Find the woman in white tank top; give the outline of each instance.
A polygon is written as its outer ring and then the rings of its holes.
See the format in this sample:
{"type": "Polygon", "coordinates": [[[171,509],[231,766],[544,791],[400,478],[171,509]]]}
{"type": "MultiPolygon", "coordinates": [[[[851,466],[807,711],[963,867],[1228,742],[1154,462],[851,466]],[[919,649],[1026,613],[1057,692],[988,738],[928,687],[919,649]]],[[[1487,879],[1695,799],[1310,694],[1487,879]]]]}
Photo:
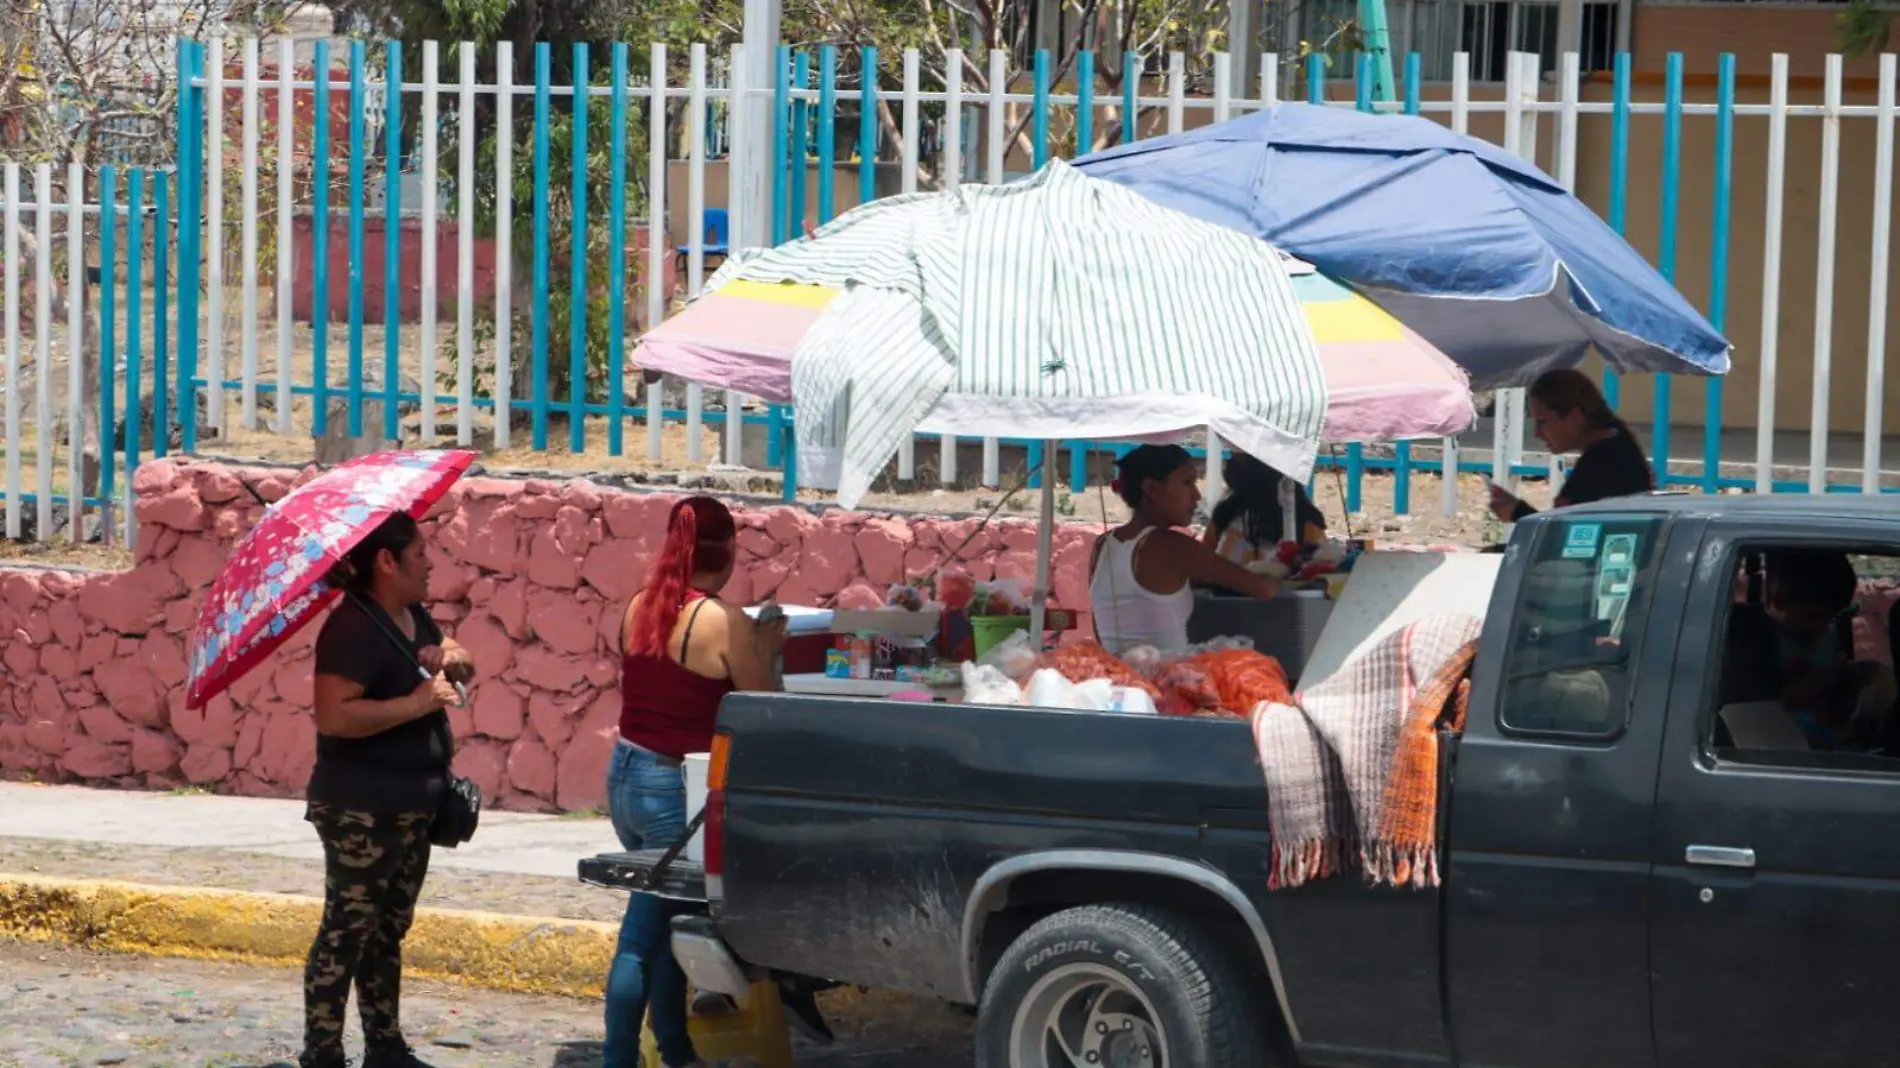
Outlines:
{"type": "Polygon", "coordinates": [[[1099,537],[1093,552],[1090,579],[1091,612],[1098,640],[1116,655],[1141,644],[1167,650],[1188,645],[1187,625],[1194,601],[1190,581],[1214,583],[1266,600],[1278,594],[1278,582],[1237,565],[1178,529],[1191,524],[1200,495],[1192,456],[1179,446],[1143,445],[1120,459],[1114,488],[1135,513],[1131,521],[1099,537]]]}

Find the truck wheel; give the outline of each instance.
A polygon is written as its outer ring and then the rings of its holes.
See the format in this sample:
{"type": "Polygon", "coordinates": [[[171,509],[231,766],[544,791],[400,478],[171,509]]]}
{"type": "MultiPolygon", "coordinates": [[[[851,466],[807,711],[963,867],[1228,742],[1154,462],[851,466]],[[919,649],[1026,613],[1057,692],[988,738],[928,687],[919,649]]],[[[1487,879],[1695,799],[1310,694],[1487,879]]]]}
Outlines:
{"type": "Polygon", "coordinates": [[[1098,905],[1069,909],[1038,922],[1012,944],[999,961],[984,989],[976,1033],[976,1068],[1254,1068],[1274,1058],[1253,1007],[1259,995],[1235,961],[1190,922],[1165,911],[1137,905],[1098,905]]]}

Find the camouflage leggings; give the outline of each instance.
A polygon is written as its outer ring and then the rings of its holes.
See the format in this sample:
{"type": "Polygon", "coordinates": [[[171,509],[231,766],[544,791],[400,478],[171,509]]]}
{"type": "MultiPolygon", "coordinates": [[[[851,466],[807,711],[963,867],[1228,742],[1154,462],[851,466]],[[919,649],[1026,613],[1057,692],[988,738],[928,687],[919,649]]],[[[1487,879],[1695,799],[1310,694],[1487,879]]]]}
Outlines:
{"type": "Polygon", "coordinates": [[[375,1046],[400,1044],[399,1011],[402,942],[412,922],[430,857],[430,813],[374,813],[311,803],[306,818],[314,824],[325,851],[325,906],[318,933],[309,951],[304,978],[306,1018],[305,1057],[341,1054],[348,996],[354,982],[366,1043],[375,1046]]]}

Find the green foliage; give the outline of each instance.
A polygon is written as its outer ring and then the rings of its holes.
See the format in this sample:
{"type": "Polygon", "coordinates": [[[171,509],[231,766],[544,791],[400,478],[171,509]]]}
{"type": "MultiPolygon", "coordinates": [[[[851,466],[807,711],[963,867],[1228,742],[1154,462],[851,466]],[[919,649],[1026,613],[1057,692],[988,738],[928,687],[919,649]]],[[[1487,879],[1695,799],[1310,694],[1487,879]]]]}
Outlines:
{"type": "Polygon", "coordinates": [[[1854,0],[1847,8],[1835,16],[1834,25],[1837,47],[1849,56],[1857,56],[1885,51],[1888,45],[1891,19],[1894,13],[1891,9],[1878,8],[1869,0],[1854,0]]]}

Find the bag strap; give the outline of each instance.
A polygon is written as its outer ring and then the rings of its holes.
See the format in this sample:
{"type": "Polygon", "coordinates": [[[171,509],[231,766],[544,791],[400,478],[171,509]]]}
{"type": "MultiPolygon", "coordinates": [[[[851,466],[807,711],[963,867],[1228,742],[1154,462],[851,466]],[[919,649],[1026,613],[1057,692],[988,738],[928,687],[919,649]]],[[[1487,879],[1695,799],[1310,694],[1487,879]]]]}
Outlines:
{"type": "Polygon", "coordinates": [[[661,879],[703,824],[706,809],[702,807],[690,820],[681,836],[661,857],[639,888],[642,891],[652,891],[661,879]]]}

